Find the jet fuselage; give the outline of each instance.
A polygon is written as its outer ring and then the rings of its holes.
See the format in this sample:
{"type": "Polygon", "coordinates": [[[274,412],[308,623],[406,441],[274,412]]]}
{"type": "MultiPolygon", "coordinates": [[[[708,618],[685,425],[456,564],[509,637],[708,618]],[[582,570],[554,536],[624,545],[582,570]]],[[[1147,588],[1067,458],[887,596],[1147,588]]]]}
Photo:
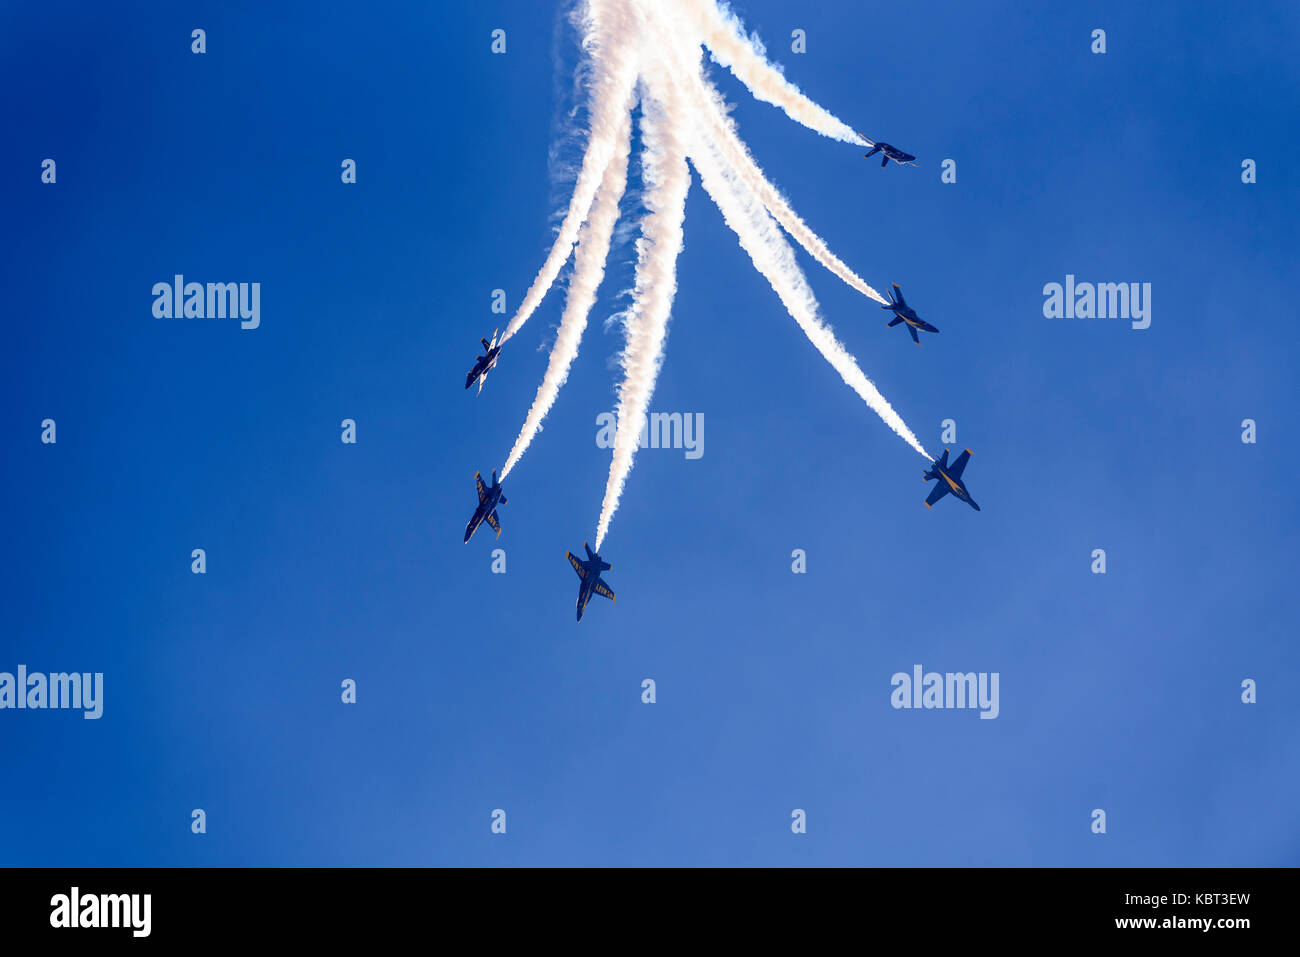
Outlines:
{"type": "Polygon", "coordinates": [[[614,600],[614,593],[600,576],[601,571],[609,570],[612,566],[606,562],[585,543],[584,548],[588,557],[585,561],[569,552],[566,556],[580,578],[580,583],[576,606],[576,620],[581,622],[586,606],[594,593],[614,600]]]}
{"type": "Polygon", "coordinates": [[[499,522],[496,515],[496,510],[499,505],[507,504],[508,500],[504,497],[502,485],[498,482],[494,470],[492,486],[483,485],[480,475],[476,473],[476,483],[480,490],[480,502],[465,529],[464,543],[468,543],[471,538],[478,528],[485,520],[496,529],[498,537],[500,533],[499,522]]]}
{"type": "Polygon", "coordinates": [[[955,477],[941,463],[935,463],[933,467],[928,474],[931,478],[936,478],[947,487],[948,493],[965,502],[977,511],[981,510],[979,505],[973,500],[960,477],[955,477]]]}
{"type": "Polygon", "coordinates": [[[486,339],[480,339],[486,354],[477,357],[475,364],[467,374],[465,387],[467,391],[478,380],[480,394],[486,381],[487,373],[494,368],[497,362],[502,345],[497,343],[497,332],[494,332],[493,338],[490,342],[486,339]]]}

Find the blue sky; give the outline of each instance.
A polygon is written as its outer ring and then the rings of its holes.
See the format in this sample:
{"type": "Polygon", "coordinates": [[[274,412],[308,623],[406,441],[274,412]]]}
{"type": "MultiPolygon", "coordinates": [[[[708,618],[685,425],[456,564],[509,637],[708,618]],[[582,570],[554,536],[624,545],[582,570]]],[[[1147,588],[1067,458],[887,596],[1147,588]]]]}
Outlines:
{"type": "Polygon", "coordinates": [[[833,250],[878,289],[895,280],[940,332],[917,350],[877,307],[799,254],[828,321],[927,448],[939,447],[941,420],[954,418],[978,514],[951,499],[926,511],[920,459],[873,415],[814,351],[694,182],[657,410],[704,414],[704,457],[650,449],[640,454],[604,548],[619,599],[572,621],[577,579],[562,556],[593,537],[610,454],[595,443],[597,413],[611,409],[621,331],[604,320],[627,304],[633,231],[624,228],[580,355],[544,430],[508,481],[503,536],[461,543],[475,472],[500,466],[532,400],[563,300],[558,287],[510,345],[480,398],[461,388],[501,287],[512,313],[544,257],[566,193],[574,38],[553,6],[524,1],[441,9],[414,3],[274,13],[254,4],[11,5],[0,16],[8,348],[3,353],[5,523],[0,670],[104,672],[104,714],[0,710],[5,865],[1283,865],[1300,863],[1293,543],[1297,535],[1295,421],[1297,20],[1291,5],[969,4],[745,3],[736,8],[802,90],[854,126],[918,154],[922,168],[889,168],[796,125],[713,66],[753,155],[833,250]],[[198,281],[260,281],[261,326],[153,318],[151,287],[179,273],[198,281]],[[891,675],[914,667],[1000,674],[1000,715],[890,708],[891,675]],[[1152,324],[1043,318],[1043,285],[1065,279],[1152,283],[1152,324]],[[192,28],[207,30],[207,54],[190,54],[192,28]],[[207,574],[190,574],[191,549],[206,549],[207,574]],[[507,30],[507,54],[489,53],[492,29],[507,30]],[[358,161],[358,183],[339,182],[344,157],[358,161]],[[1107,54],[1089,52],[1092,29],[1107,30],[1107,54]],[[341,419],[357,421],[357,444],[340,443],[341,419]],[[208,833],[190,833],[191,809],[206,810],[208,833]],[[494,808],[507,810],[507,835],[489,832],[494,808]],[[1258,704],[1240,702],[1243,679],[1258,681],[1258,704]],[[1090,833],[1092,809],[1106,809],[1107,834],[1090,833]],[[342,679],[357,681],[357,704],[340,703],[342,679]],[[1092,549],[1106,549],[1107,574],[1091,574],[1092,549]],[[792,809],[807,811],[807,834],[791,834],[792,809]],[[940,183],[942,159],[956,159],[957,183],[940,183]],[[1258,183],[1241,183],[1242,159],[1257,161],[1258,183]],[[40,443],[44,418],[57,421],[57,444],[40,443]],[[1258,443],[1242,444],[1242,419],[1257,421],[1258,443]],[[789,52],[794,28],[807,31],[807,53],[789,52]],[[57,160],[57,183],[39,181],[44,158],[57,160]],[[495,546],[506,549],[507,573],[490,573],[495,546]],[[791,573],[792,550],[806,550],[807,574],[791,573]]]}

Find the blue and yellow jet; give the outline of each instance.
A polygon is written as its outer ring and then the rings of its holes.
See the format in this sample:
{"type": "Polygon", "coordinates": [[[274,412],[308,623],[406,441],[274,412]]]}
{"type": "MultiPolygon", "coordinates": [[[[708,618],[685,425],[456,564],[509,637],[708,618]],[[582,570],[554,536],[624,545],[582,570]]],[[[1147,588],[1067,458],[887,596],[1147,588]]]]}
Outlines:
{"type": "Polygon", "coordinates": [[[490,343],[486,338],[481,338],[481,342],[485,351],[484,355],[477,357],[475,364],[467,374],[465,387],[467,391],[477,380],[479,384],[478,394],[480,394],[487,379],[488,372],[495,368],[502,346],[498,342],[497,329],[490,343]]]}
{"type": "Polygon", "coordinates": [[[890,300],[890,305],[880,306],[883,309],[895,312],[895,318],[888,323],[888,327],[892,327],[905,322],[915,344],[921,345],[917,333],[918,329],[933,333],[939,333],[938,329],[931,324],[921,319],[917,313],[906,303],[898,283],[892,283],[892,290],[886,290],[890,300]]]}
{"type": "Polygon", "coordinates": [[[588,544],[584,542],[587,558],[585,562],[568,551],[565,555],[581,579],[577,602],[577,621],[581,621],[586,606],[593,593],[614,601],[616,595],[600,577],[602,571],[611,569],[612,565],[603,561],[597,553],[593,553],[588,544]]]}
{"type": "Polygon", "coordinates": [[[508,504],[508,500],[503,493],[503,488],[497,480],[496,471],[493,470],[491,487],[486,486],[480,473],[476,472],[475,481],[479,504],[466,527],[464,540],[466,544],[484,520],[492,527],[498,537],[502,533],[496,510],[498,506],[508,504]]]}
{"type": "Polygon", "coordinates": [[[873,148],[864,157],[869,158],[878,153],[882,153],[881,168],[886,167],[891,159],[900,165],[910,165],[919,166],[915,156],[887,143],[874,141],[859,132],[857,133],[865,143],[873,148]]]}
{"type": "Polygon", "coordinates": [[[949,466],[948,459],[949,451],[945,448],[940,459],[933,464],[932,468],[924,472],[924,481],[939,479],[938,483],[924,502],[928,509],[950,492],[960,500],[964,501],[977,511],[982,510],[970,495],[961,477],[972,453],[968,448],[949,466]]]}

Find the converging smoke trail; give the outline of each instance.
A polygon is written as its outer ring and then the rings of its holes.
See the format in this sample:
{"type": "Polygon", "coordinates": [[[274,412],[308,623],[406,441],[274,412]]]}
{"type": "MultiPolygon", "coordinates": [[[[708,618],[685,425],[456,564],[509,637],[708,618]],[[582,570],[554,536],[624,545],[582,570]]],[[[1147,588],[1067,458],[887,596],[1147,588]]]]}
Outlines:
{"type": "Polygon", "coordinates": [[[635,460],[639,436],[660,372],[677,281],[676,266],[683,245],[685,204],[691,181],[689,159],[740,244],[813,345],[869,407],[919,454],[931,458],[820,316],[819,307],[782,228],[828,270],[862,294],[883,303],[887,301],[841,261],[793,209],[752,158],[704,67],[702,46],[762,100],[780,107],[793,119],[826,136],[853,144],[863,142],[852,129],[800,92],[766,57],[761,42],[747,35],[738,19],[717,0],[581,0],[583,48],[591,58],[588,140],[571,200],[552,248],[500,342],[510,339],[532,315],[572,253],[574,264],[558,333],[541,383],[501,473],[505,479],[538,433],[568,376],[604,275],[628,175],[632,113],[642,79],[642,215],[631,303],[623,315],[625,343],[619,359],[624,377],[617,390],[617,431],[594,541],[600,551],[635,460]]]}
{"type": "Polygon", "coordinates": [[[716,62],[727,68],[748,88],[755,98],[779,107],[797,122],[825,136],[845,142],[866,145],[860,136],[846,124],[812,100],[786,79],[780,70],[767,60],[760,43],[746,34],[742,23],[730,9],[714,0],[672,0],[679,4],[696,30],[700,42],[707,46],[716,62]]]}
{"type": "Polygon", "coordinates": [[[575,255],[575,265],[568,287],[565,306],[545,373],[520,433],[502,469],[500,480],[504,480],[529,446],[567,379],[604,274],[620,203],[626,188],[630,147],[631,116],[625,113],[617,135],[613,159],[606,169],[589,218],[582,228],[575,255]]]}
{"type": "Polygon", "coordinates": [[[670,313],[676,290],[676,262],[683,244],[683,225],[690,175],[685,156],[681,122],[672,104],[660,98],[642,97],[642,118],[644,203],[648,211],[641,221],[641,235],[636,242],[637,258],[632,299],[625,322],[627,339],[620,361],[626,375],[618,390],[617,427],[608,480],[596,533],[595,550],[599,552],[633,464],[641,422],[649,406],[662,359],[670,313]]]}
{"type": "Polygon", "coordinates": [[[682,62],[681,79],[675,72],[669,79],[676,85],[686,84],[682,97],[707,124],[707,132],[722,152],[724,160],[731,166],[788,233],[822,265],[856,291],[884,305],[889,302],[835,255],[821,238],[802,220],[772,183],[767,178],[739,137],[734,122],[728,114],[721,94],[706,78],[697,53],[693,55],[695,62],[682,62]]]}
{"type": "Polygon", "coordinates": [[[590,100],[590,131],[581,167],[565,217],[549,254],[500,340],[503,345],[525,324],[554,283],[576,242],[582,223],[588,218],[599,184],[614,155],[622,119],[631,113],[635,100],[635,87],[639,63],[639,49],[629,38],[638,34],[640,27],[635,4],[616,3],[609,0],[590,0],[586,8],[583,47],[591,56],[593,78],[590,100]]]}
{"type": "MultiPolygon", "coordinates": [[[[933,460],[906,425],[819,316],[817,303],[793,254],[793,250],[759,200],[733,169],[727,167],[717,147],[697,123],[692,136],[691,158],[704,186],[758,270],[766,277],[779,298],[813,344],[848,384],[884,422],[915,450],[928,459],[933,460]]],[[[698,122],[698,114],[690,117],[698,122]]]]}

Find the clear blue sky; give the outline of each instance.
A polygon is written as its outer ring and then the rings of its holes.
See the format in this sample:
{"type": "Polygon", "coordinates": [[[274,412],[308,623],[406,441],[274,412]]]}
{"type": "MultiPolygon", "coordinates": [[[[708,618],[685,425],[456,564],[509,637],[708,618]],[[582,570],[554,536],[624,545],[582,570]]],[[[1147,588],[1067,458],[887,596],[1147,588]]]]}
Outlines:
{"type": "Polygon", "coordinates": [[[926,511],[920,458],[864,407],[809,345],[695,182],[657,410],[704,413],[704,457],[650,449],[639,456],[604,550],[619,599],[572,620],[577,579],[562,556],[593,536],[610,455],[595,444],[595,415],[611,407],[621,332],[603,327],[630,282],[630,232],[620,245],[571,378],[538,440],[508,481],[503,536],[461,543],[476,472],[501,465],[540,379],[563,298],[554,293],[509,347],[481,398],[461,388],[499,287],[514,310],[543,259],[562,203],[575,46],[555,7],[519,3],[334,5],[283,14],[260,4],[10,4],[0,15],[7,349],[3,350],[4,560],[0,670],[104,672],[104,715],[0,710],[0,863],[32,865],[576,864],[1237,865],[1300,863],[1296,619],[1296,363],[1298,23],[1293,4],[800,4],[750,0],[738,8],[797,84],[838,116],[921,157],[922,169],[887,168],[798,126],[712,68],[757,159],[829,245],[878,289],[895,280],[941,333],[917,350],[882,312],[799,253],[828,320],[928,448],[953,417],[979,514],[950,499],[926,511]],[[260,281],[262,326],[154,319],[150,287],[178,273],[199,281],[260,281]],[[929,670],[999,672],[1001,713],[892,710],[890,676],[918,664],[929,670]],[[1066,278],[1152,283],[1152,325],[1043,318],[1043,285],[1066,278]],[[339,183],[343,157],[358,161],[358,184],[339,183]],[[1108,834],[1089,833],[1092,808],[1107,810],[1108,834]],[[207,54],[189,53],[192,28],[207,29],[207,54]],[[508,811],[506,836],[489,833],[492,809],[508,811]],[[339,442],[341,419],[357,420],[357,445],[339,442]],[[208,834],[190,834],[191,809],[207,811],[208,834]],[[358,681],[358,704],[339,702],[342,679],[358,681]],[[807,30],[807,54],[788,52],[792,29],[807,30]],[[490,574],[494,545],[507,550],[507,574],[490,574]],[[40,444],[42,419],[57,420],[57,445],[40,444]],[[793,808],[808,812],[808,834],[789,832],[793,808]],[[1092,549],[1107,550],[1107,575],[1090,573],[1092,549]],[[489,53],[495,27],[507,30],[507,55],[489,53]],[[1089,52],[1092,29],[1107,30],[1107,54],[1089,52]],[[957,184],[939,182],[942,159],[957,160],[957,184]],[[1240,703],[1244,678],[1258,681],[1258,704],[1240,703]],[[190,550],[202,547],[208,574],[190,574],[190,550]],[[1242,419],[1258,422],[1258,444],[1240,442],[1242,419]],[[808,574],[790,573],[793,549],[807,550],[808,574]],[[57,184],[39,182],[44,158],[57,160],[57,184]],[[657,681],[657,704],[640,703],[644,677],[657,681]],[[1258,162],[1258,183],[1240,182],[1245,157],[1258,162]]]}

